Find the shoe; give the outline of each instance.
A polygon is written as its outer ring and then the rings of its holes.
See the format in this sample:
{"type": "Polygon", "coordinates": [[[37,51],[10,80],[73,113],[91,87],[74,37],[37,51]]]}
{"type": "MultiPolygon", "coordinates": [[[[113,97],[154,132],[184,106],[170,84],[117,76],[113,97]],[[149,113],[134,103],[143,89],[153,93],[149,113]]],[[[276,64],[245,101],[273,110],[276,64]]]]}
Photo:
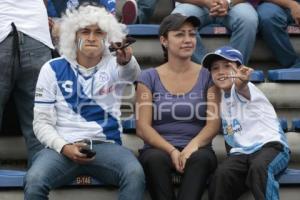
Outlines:
{"type": "Polygon", "coordinates": [[[122,11],[122,23],[127,24],[134,24],[137,20],[138,11],[137,4],[135,0],[126,0],[126,1],[123,6],[122,11]]]}

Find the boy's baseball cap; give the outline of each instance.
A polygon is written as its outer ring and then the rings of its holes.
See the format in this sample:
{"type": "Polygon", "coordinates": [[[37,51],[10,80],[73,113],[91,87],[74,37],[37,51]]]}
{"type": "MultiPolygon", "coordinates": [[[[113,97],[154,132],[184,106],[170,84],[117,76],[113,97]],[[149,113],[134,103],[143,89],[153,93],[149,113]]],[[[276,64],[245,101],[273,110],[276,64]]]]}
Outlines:
{"type": "Polygon", "coordinates": [[[186,22],[190,22],[194,27],[198,27],[200,24],[200,22],[198,18],[194,16],[186,16],[179,13],[173,13],[175,14],[171,14],[164,18],[161,23],[159,29],[159,34],[160,36],[164,35],[168,32],[170,31],[177,30],[186,22]]]}
{"type": "Polygon", "coordinates": [[[206,68],[208,68],[208,70],[210,70],[212,62],[216,60],[225,59],[227,60],[236,62],[240,64],[240,65],[243,64],[243,56],[240,51],[229,46],[224,46],[217,49],[213,52],[207,54],[203,57],[202,62],[202,66],[206,68]]]}

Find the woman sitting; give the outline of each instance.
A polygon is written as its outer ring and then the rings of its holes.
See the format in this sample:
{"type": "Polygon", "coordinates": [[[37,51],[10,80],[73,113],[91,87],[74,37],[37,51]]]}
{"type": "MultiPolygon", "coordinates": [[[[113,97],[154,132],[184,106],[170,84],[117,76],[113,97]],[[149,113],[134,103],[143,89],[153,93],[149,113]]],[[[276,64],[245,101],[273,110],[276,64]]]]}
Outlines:
{"type": "Polygon", "coordinates": [[[220,121],[218,114],[219,95],[212,81],[209,71],[201,66],[191,61],[191,57],[195,49],[196,41],[197,27],[200,23],[196,17],[187,17],[180,14],[171,14],[164,19],[161,24],[159,30],[160,40],[165,56],[166,62],[158,67],[145,70],[141,75],[138,81],[136,113],[137,121],[137,134],[144,140],[145,145],[140,154],[140,160],[144,168],[149,191],[153,200],[171,200],[175,199],[182,200],[200,200],[207,184],[207,180],[214,171],[217,165],[217,160],[211,145],[211,141],[218,132],[220,121]],[[172,175],[174,172],[182,174],[180,187],[176,198],[173,188],[172,179],[172,175]]]}

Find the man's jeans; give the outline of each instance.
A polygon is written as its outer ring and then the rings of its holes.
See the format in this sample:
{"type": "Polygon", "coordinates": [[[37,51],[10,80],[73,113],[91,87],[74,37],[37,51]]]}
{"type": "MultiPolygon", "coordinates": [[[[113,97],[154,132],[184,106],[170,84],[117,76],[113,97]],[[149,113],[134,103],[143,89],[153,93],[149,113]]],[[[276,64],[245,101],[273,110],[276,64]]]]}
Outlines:
{"type": "Polygon", "coordinates": [[[149,23],[149,20],[153,14],[158,0],[137,0],[138,12],[138,22],[141,24],[149,23]]]}
{"type": "Polygon", "coordinates": [[[91,162],[87,164],[77,164],[63,155],[51,149],[45,149],[36,154],[34,158],[33,163],[26,176],[24,184],[25,200],[40,200],[47,199],[50,190],[60,186],[68,184],[78,176],[81,175],[89,175],[94,177],[106,184],[119,186],[119,200],[140,200],[144,199],[145,179],[143,170],[139,162],[131,151],[117,144],[105,143],[95,144],[94,143],[93,148],[97,153],[95,159],[91,162]]]}
{"type": "Polygon", "coordinates": [[[29,163],[34,154],[43,148],[40,142],[36,138],[33,132],[32,122],[33,120],[33,107],[35,88],[40,69],[45,62],[51,59],[51,52],[49,48],[42,43],[24,34],[20,33],[19,35],[20,63],[16,57],[13,58],[13,49],[13,36],[8,36],[5,40],[0,43],[0,128],[2,123],[3,111],[8,100],[11,94],[13,95],[17,110],[18,117],[20,122],[22,132],[26,142],[28,154],[28,159],[29,163]],[[16,59],[14,63],[12,59],[16,59]]]}
{"type": "Polygon", "coordinates": [[[286,31],[287,26],[295,22],[294,21],[289,10],[272,3],[264,2],[258,6],[257,10],[259,18],[259,31],[267,45],[270,49],[275,57],[283,67],[300,67],[300,57],[295,51],[292,45],[290,40],[289,35],[286,31]]]}
{"type": "MultiPolygon", "coordinates": [[[[231,36],[229,45],[241,51],[243,55],[244,63],[247,63],[251,55],[255,42],[257,30],[258,22],[258,17],[255,9],[248,3],[239,3],[229,10],[227,16],[223,17],[211,17],[209,14],[209,9],[190,4],[178,4],[172,13],[180,13],[187,16],[197,16],[201,23],[199,29],[210,24],[218,24],[222,25],[231,30],[231,36]]],[[[203,57],[207,52],[202,42],[199,33],[197,36],[197,45],[192,59],[197,63],[201,63],[203,57]]]]}

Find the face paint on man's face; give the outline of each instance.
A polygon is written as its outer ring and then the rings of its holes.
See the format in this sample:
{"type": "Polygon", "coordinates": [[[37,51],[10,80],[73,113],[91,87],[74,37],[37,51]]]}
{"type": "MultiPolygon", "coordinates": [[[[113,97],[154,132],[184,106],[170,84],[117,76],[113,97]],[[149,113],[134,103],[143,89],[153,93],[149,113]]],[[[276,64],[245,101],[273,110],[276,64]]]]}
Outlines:
{"type": "MultiPolygon", "coordinates": [[[[77,43],[77,47],[81,52],[82,50],[82,49],[85,43],[86,43],[86,39],[79,38],[77,43]]],[[[105,44],[104,39],[100,39],[102,40],[99,40],[99,44],[97,45],[99,49],[99,50],[103,51],[105,44]]]]}
{"type": "Polygon", "coordinates": [[[79,38],[77,44],[77,48],[81,51],[82,51],[82,47],[84,42],[83,41],[81,38],[79,38]]]}

